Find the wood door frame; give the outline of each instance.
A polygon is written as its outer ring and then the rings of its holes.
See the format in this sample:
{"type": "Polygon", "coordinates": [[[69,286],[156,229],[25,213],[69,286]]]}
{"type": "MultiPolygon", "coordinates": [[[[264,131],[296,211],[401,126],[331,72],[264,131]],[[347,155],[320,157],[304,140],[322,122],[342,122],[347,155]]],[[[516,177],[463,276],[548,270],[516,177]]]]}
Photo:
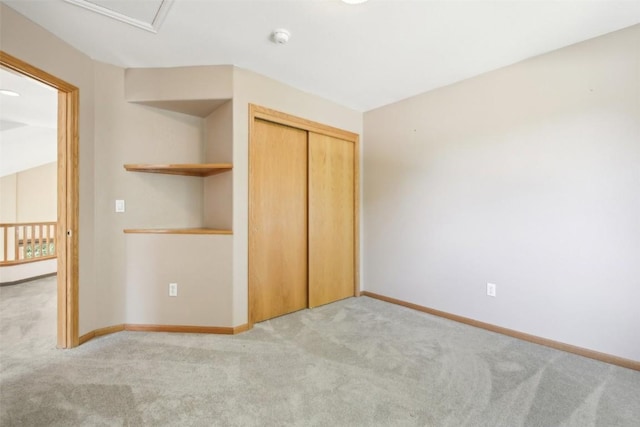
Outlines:
{"type": "Polygon", "coordinates": [[[56,233],[57,273],[57,348],[71,348],[79,345],[79,324],[78,283],[79,261],[78,246],[79,216],[78,141],[79,92],[78,88],[1,50],[0,53],[0,65],[16,72],[34,79],[58,90],[57,169],[57,203],[58,219],[56,233]]]}
{"type": "MultiPolygon", "coordinates": [[[[354,143],[354,265],[354,296],[360,296],[360,272],[359,263],[360,253],[359,216],[360,193],[360,181],[359,166],[360,160],[359,135],[355,133],[330,126],[250,103],[249,106],[249,138],[248,142],[249,148],[249,157],[251,154],[251,146],[254,136],[254,124],[257,118],[263,120],[307,131],[330,136],[350,142],[354,143]]],[[[251,306],[252,291],[250,282],[248,280],[248,319],[250,327],[254,324],[251,306]]],[[[249,195],[248,202],[248,209],[251,210],[251,199],[249,195]]],[[[251,224],[248,224],[248,233],[251,233],[251,224]]],[[[251,175],[250,168],[248,174],[251,175]]],[[[248,263],[252,262],[249,258],[248,263]]]]}

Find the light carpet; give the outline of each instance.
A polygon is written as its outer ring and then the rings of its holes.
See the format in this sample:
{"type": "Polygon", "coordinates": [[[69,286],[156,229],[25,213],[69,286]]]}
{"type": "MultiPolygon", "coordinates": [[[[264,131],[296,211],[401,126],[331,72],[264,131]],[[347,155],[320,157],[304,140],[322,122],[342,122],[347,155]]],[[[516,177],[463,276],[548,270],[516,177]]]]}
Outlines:
{"type": "Polygon", "coordinates": [[[257,324],[251,331],[234,336],[131,332],[122,332],[94,339],[73,350],[55,350],[55,279],[46,279],[0,289],[0,426],[457,426],[640,426],[640,373],[507,337],[365,297],[353,298],[257,324]]]}

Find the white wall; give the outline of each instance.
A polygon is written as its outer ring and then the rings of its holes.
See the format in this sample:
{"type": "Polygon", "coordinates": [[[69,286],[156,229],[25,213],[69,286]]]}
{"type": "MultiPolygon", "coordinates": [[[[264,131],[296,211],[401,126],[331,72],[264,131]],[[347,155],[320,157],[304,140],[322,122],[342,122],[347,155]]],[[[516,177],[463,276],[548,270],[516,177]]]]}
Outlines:
{"type": "Polygon", "coordinates": [[[368,291],[542,337],[634,360],[640,360],[640,309],[640,48],[640,26],[634,26],[366,113],[364,117],[364,282],[368,291]],[[486,282],[497,283],[497,298],[486,297],[486,282]]]}
{"type": "Polygon", "coordinates": [[[40,276],[52,274],[57,271],[57,259],[50,259],[42,261],[34,262],[9,266],[0,267],[0,283],[10,283],[40,276]]]}

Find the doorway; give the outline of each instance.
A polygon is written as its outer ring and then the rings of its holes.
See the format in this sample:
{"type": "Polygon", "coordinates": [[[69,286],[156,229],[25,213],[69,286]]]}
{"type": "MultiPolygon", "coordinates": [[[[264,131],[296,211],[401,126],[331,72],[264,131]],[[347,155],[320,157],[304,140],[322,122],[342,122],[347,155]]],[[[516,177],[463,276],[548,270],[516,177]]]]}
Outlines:
{"type": "Polygon", "coordinates": [[[58,218],[55,236],[58,268],[57,272],[57,348],[71,348],[79,345],[78,308],[78,273],[79,269],[78,244],[78,219],[79,211],[78,178],[78,132],[79,88],[0,50],[0,66],[31,78],[58,90],[57,138],[57,206],[58,218]]]}

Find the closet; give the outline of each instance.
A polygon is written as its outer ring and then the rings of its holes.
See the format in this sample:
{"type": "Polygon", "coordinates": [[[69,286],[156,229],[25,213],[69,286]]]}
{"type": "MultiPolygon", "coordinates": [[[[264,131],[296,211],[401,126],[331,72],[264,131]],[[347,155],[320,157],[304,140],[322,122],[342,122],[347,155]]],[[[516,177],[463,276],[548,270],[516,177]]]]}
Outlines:
{"type": "Polygon", "coordinates": [[[249,317],[251,324],[309,307],[318,306],[356,295],[357,291],[357,181],[357,148],[358,138],[355,134],[256,106],[251,106],[249,154],[249,317]]]}

